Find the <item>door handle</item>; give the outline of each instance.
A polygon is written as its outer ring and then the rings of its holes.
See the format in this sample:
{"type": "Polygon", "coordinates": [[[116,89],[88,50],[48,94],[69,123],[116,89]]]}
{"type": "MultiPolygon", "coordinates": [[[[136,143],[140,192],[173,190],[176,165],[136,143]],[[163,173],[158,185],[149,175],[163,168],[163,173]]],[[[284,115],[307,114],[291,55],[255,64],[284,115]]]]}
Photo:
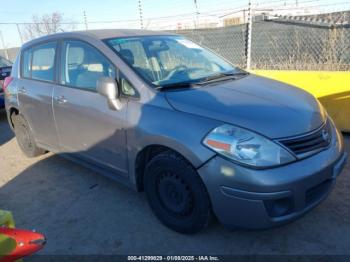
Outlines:
{"type": "Polygon", "coordinates": [[[54,98],[59,104],[62,104],[67,102],[67,101],[64,96],[58,96],[54,98]]]}
{"type": "Polygon", "coordinates": [[[28,91],[23,87],[22,87],[20,88],[19,88],[18,92],[24,94],[28,91]]]}

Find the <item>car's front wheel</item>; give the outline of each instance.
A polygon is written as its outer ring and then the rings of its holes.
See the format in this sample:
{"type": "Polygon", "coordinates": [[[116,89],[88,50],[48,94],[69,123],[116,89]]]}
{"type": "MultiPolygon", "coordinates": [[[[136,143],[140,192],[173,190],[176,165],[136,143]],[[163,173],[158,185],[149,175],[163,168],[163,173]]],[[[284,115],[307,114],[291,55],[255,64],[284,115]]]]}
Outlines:
{"type": "Polygon", "coordinates": [[[23,152],[27,157],[35,157],[46,153],[47,152],[43,149],[42,149],[37,146],[34,138],[28,124],[26,120],[22,115],[19,114],[11,116],[14,127],[14,130],[16,137],[19,146],[23,152]]]}
{"type": "Polygon", "coordinates": [[[168,227],[180,233],[191,234],[195,233],[205,228],[209,223],[211,215],[211,207],[209,197],[205,187],[202,181],[194,168],[182,157],[176,153],[171,151],[167,151],[156,156],[147,164],[144,179],[144,188],[150,205],[153,211],[160,221],[168,227]]]}

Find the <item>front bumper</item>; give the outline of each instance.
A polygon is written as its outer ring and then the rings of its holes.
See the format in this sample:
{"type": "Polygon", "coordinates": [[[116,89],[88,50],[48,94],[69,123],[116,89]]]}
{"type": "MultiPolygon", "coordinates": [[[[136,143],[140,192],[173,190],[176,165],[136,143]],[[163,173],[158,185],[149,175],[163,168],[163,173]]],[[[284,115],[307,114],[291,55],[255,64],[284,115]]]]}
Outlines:
{"type": "Polygon", "coordinates": [[[231,228],[239,227],[243,228],[260,229],[268,228],[281,225],[289,222],[301,216],[325,199],[335,183],[336,178],[341,172],[346,163],[347,153],[344,153],[342,135],[334,129],[334,135],[331,144],[329,148],[309,158],[283,166],[265,170],[256,170],[238,165],[219,156],[215,157],[202,166],[198,171],[206,186],[211,199],[213,210],[220,222],[224,225],[231,228]]]}

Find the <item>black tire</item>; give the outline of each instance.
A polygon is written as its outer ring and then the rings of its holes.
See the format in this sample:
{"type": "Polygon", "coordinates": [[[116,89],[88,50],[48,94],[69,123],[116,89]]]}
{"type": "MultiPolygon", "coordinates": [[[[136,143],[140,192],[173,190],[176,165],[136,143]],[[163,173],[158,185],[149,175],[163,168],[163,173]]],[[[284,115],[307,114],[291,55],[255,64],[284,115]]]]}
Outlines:
{"type": "Polygon", "coordinates": [[[194,168],[182,157],[171,151],[167,151],[156,156],[147,164],[144,179],[144,188],[151,208],[159,220],[168,227],[180,233],[187,234],[194,234],[207,227],[210,221],[211,215],[211,207],[209,197],[205,187],[202,181],[194,168]]]}
{"type": "Polygon", "coordinates": [[[14,115],[12,116],[12,120],[14,127],[14,131],[16,136],[17,142],[19,146],[23,152],[27,157],[34,157],[45,154],[46,152],[45,150],[40,148],[37,146],[31,131],[28,124],[26,120],[22,115],[18,114],[19,115],[14,115]]]}

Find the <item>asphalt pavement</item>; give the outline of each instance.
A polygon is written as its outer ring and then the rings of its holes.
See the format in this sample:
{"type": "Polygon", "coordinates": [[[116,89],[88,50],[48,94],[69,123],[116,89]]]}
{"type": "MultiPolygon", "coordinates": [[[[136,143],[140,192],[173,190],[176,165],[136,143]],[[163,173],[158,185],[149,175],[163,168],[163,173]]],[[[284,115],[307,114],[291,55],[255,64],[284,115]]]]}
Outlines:
{"type": "MultiPolygon", "coordinates": [[[[61,157],[50,153],[38,158],[28,159],[22,154],[8,125],[4,112],[0,112],[0,208],[12,211],[18,228],[34,229],[46,235],[48,242],[40,254],[63,255],[122,254],[214,254],[312,254],[316,255],[331,254],[350,254],[350,165],[348,164],[338,180],[335,188],[328,198],[316,208],[298,220],[282,227],[260,231],[236,230],[230,231],[214,221],[205,231],[195,235],[181,235],[166,228],[153,216],[143,193],[137,193],[111,180],[61,157]]],[[[346,136],[346,148],[350,152],[350,136],[346,136]]]]}

